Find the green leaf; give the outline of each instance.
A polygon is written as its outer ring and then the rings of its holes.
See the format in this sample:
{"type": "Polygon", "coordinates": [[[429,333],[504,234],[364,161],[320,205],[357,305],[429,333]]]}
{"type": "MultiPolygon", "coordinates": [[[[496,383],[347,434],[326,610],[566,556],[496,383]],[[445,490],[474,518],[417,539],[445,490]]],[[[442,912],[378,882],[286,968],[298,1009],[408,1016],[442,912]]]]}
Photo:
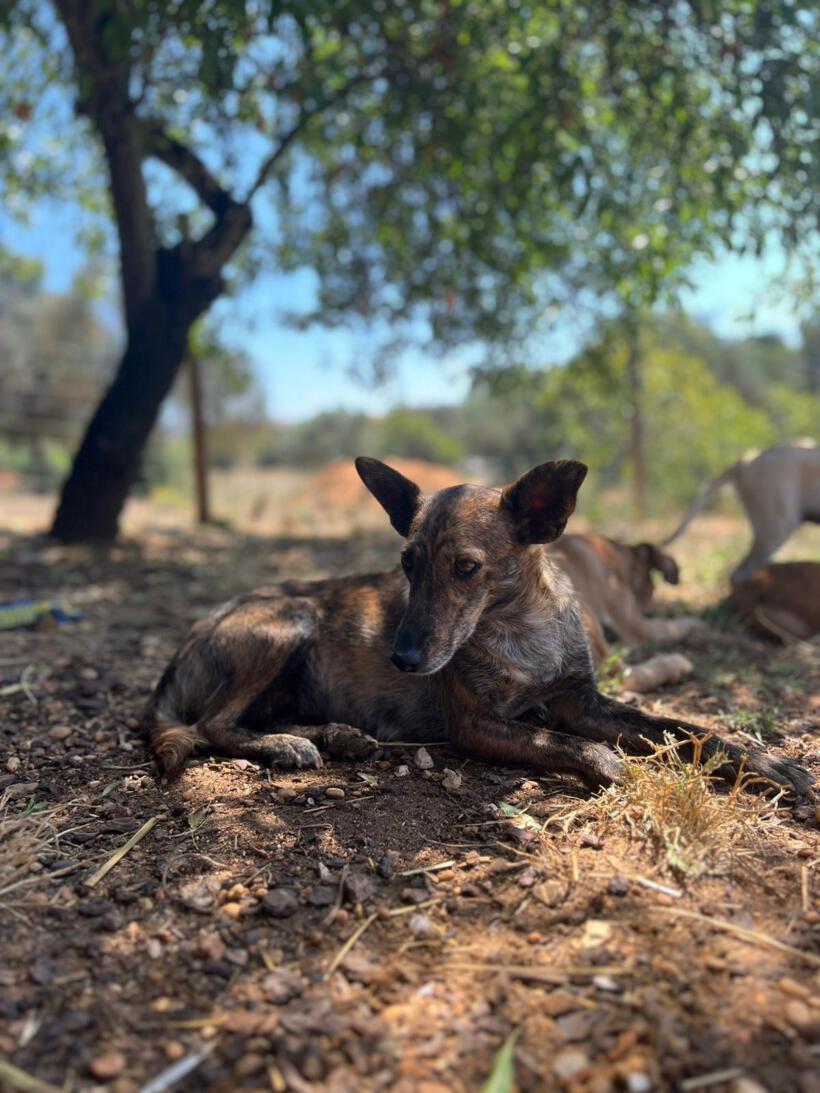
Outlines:
{"type": "Polygon", "coordinates": [[[525,827],[541,832],[541,824],[522,810],[511,804],[502,801],[498,803],[498,808],[505,816],[520,819],[525,827]]]}
{"type": "Polygon", "coordinates": [[[515,1086],[514,1061],[514,1051],[515,1045],[520,1035],[520,1029],[515,1029],[507,1038],[495,1057],[490,1074],[482,1087],[482,1093],[512,1093],[515,1086]]]}

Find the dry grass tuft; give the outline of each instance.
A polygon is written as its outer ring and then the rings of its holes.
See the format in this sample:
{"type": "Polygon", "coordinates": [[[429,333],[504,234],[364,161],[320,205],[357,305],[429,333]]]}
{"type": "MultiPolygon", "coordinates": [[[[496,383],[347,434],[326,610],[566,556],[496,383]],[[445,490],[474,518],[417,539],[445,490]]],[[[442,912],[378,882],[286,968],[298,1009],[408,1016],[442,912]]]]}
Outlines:
{"type": "Polygon", "coordinates": [[[27,890],[44,879],[37,869],[40,857],[45,851],[58,849],[58,834],[54,821],[57,810],[44,810],[36,806],[32,800],[21,811],[12,811],[12,800],[5,794],[0,797],[0,908],[10,908],[23,897],[27,890]]]}
{"type": "Polygon", "coordinates": [[[693,761],[685,761],[680,754],[681,742],[670,739],[646,758],[622,755],[625,772],[624,781],[605,790],[578,809],[578,819],[595,821],[598,828],[628,830],[632,837],[650,846],[677,875],[694,876],[748,864],[762,851],[764,833],[775,814],[781,794],[767,796],[748,792],[749,785],[760,780],[742,771],[728,792],[714,775],[724,758],[719,754],[704,760],[701,753],[703,739],[693,738],[695,753],[693,761]]]}

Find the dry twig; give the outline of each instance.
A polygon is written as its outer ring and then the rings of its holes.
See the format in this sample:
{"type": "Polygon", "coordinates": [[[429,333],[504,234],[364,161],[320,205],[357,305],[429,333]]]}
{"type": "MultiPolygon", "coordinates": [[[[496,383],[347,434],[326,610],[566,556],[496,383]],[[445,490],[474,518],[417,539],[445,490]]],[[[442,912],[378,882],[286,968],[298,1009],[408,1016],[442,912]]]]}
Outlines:
{"type": "Polygon", "coordinates": [[[363,921],[344,943],[329,965],[325,977],[329,977],[339,966],[346,956],[367,930],[379,916],[378,912],[374,912],[363,921]]]}
{"type": "Polygon", "coordinates": [[[162,817],[156,816],[146,821],[133,836],[108,859],[85,883],[87,887],[93,887],[108,874],[129,851],[134,847],[149,833],[162,817]]]}
{"type": "Polygon", "coordinates": [[[745,928],[725,920],[712,917],[682,908],[673,908],[661,906],[654,906],[649,909],[656,912],[695,920],[727,932],[732,933],[749,941],[759,943],[779,950],[816,967],[820,967],[820,958],[811,953],[806,952],[761,932],[745,928]]]}

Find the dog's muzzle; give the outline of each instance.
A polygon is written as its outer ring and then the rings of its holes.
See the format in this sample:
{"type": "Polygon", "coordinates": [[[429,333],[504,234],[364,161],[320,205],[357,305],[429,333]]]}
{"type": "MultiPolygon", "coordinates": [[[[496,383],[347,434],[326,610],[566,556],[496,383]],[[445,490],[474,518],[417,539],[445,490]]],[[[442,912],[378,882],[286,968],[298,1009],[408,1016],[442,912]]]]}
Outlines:
{"type": "Polygon", "coordinates": [[[394,665],[401,670],[407,672],[416,672],[422,661],[422,654],[421,649],[414,647],[404,647],[399,649],[395,649],[391,656],[391,660],[394,665]]]}

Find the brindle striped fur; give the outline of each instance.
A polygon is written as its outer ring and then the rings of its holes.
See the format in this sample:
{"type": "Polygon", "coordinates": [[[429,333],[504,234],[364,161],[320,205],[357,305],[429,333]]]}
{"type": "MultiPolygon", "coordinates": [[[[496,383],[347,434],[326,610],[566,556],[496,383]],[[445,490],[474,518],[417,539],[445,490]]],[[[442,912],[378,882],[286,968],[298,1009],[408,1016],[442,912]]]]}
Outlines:
{"type": "MultiPolygon", "coordinates": [[[[620,763],[611,743],[639,753],[669,732],[686,740],[693,727],[650,715],[608,699],[596,692],[589,649],[575,593],[542,547],[562,534],[587,468],[574,461],[543,463],[504,490],[465,485],[446,489],[424,498],[416,485],[379,461],[362,458],[356,461],[361,477],[407,542],[402,559],[407,570],[313,582],[286,582],[233,600],[196,625],[166,670],[146,710],[145,727],[163,772],[175,776],[195,748],[286,767],[319,766],[321,749],[335,756],[364,756],[382,740],[449,741],[464,752],[493,761],[571,772],[596,785],[619,778],[620,763]]],[[[706,749],[727,751],[726,775],[732,778],[741,763],[782,784],[803,789],[808,777],[799,767],[758,752],[748,755],[713,738],[706,749]]]]}

